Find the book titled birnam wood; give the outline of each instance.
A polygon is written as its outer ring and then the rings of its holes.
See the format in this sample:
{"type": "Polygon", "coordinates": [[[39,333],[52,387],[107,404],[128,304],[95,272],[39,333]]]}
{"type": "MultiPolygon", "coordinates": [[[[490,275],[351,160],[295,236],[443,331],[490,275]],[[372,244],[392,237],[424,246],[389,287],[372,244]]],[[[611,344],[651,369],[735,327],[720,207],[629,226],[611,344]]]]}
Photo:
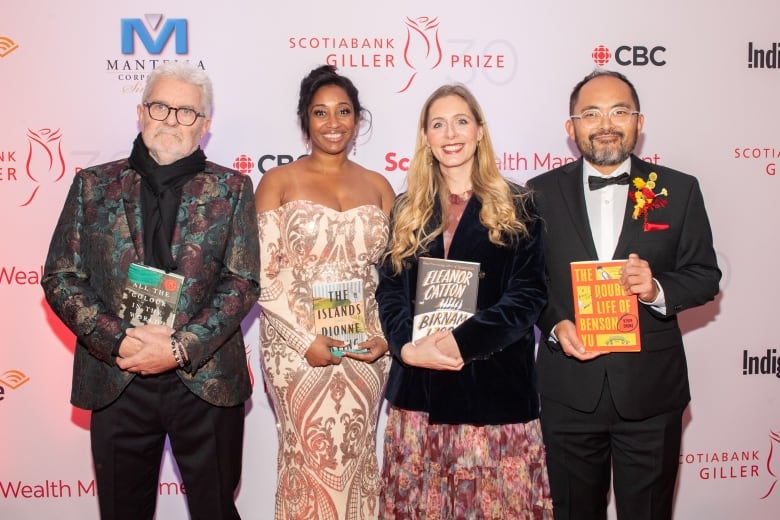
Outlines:
{"type": "Polygon", "coordinates": [[[128,277],[124,288],[120,310],[120,317],[134,325],[153,324],[163,324],[172,327],[175,319],[180,295],[184,280],[184,276],[137,263],[131,263],[128,269],[128,277]]]}
{"type": "Polygon", "coordinates": [[[641,350],[641,344],[637,296],[626,294],[619,282],[621,266],[625,265],[625,260],[614,260],[605,262],[595,261],[574,262],[570,263],[574,301],[576,333],[588,352],[637,352],[641,350]]]}
{"type": "Polygon", "coordinates": [[[438,331],[450,331],[476,313],[480,264],[475,262],[425,257],[420,257],[418,263],[418,270],[414,311],[412,338],[413,342],[438,331]]]}
{"type": "Polygon", "coordinates": [[[365,320],[364,281],[358,279],[330,282],[317,282],[312,284],[312,299],[315,333],[345,342],[345,346],[330,348],[333,354],[340,357],[346,352],[359,353],[365,353],[369,350],[360,348],[359,344],[367,340],[365,320]]]}

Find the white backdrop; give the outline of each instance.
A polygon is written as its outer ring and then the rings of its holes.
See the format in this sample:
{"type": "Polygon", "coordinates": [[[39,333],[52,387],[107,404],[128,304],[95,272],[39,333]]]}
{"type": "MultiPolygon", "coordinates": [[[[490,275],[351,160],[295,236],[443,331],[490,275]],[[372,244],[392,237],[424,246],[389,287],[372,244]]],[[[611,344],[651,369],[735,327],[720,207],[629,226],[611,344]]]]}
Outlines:
{"type": "MultiPolygon", "coordinates": [[[[778,344],[773,326],[778,285],[775,263],[778,254],[775,206],[780,144],[777,139],[780,44],[780,5],[774,0],[745,0],[726,5],[700,1],[616,2],[485,0],[471,5],[438,1],[369,3],[343,0],[313,4],[232,0],[198,6],[193,1],[61,2],[5,0],[0,11],[0,386],[0,517],[4,519],[97,518],[87,414],[69,405],[73,339],[45,304],[39,282],[50,235],[73,174],[80,168],[126,156],[138,129],[134,115],[146,75],[160,59],[191,60],[209,71],[215,85],[215,113],[211,131],[203,144],[209,159],[241,169],[257,183],[264,170],[305,153],[295,115],[299,80],[312,68],[329,60],[358,85],[363,102],[373,115],[373,130],[360,138],[355,160],[386,175],[398,192],[402,190],[405,165],[413,147],[420,104],[442,82],[467,83],[483,104],[503,174],[519,183],[576,155],[563,129],[571,87],[598,64],[624,73],[637,85],[646,122],[639,155],[698,176],[705,195],[724,278],[717,301],[682,315],[694,397],[686,415],[676,507],[676,519],[775,519],[780,502],[780,433],[778,344]]],[[[246,520],[272,517],[276,448],[274,420],[259,375],[247,412],[243,479],[237,503],[246,520]]],[[[174,464],[165,455],[157,519],[182,519],[188,517],[174,464]]],[[[252,371],[259,374],[257,310],[244,321],[252,371]]]]}

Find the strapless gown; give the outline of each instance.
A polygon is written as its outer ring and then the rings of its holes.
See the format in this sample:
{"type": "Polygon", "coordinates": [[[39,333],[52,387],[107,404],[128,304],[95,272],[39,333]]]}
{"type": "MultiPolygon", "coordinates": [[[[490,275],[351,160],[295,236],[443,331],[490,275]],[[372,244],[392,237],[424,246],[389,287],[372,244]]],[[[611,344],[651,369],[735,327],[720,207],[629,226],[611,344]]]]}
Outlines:
{"type": "Polygon", "coordinates": [[[376,455],[376,427],[389,367],[389,357],[385,356],[371,364],[346,358],[338,365],[311,368],[303,356],[315,337],[312,308],[312,283],[363,279],[367,336],[382,336],[374,294],[377,283],[376,266],[385,250],[389,233],[388,218],[380,208],[368,204],[342,212],[313,202],[297,200],[258,215],[261,249],[260,344],[262,373],[277,419],[279,445],[275,519],[369,519],[377,517],[381,484],[376,455]]]}

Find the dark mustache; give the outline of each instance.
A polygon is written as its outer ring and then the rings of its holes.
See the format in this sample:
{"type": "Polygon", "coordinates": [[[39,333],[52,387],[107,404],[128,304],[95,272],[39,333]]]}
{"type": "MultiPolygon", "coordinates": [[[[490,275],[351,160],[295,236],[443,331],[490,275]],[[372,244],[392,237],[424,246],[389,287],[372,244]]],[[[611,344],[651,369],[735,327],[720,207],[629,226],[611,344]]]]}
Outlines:
{"type": "Polygon", "coordinates": [[[592,140],[599,137],[604,136],[617,136],[621,138],[621,139],[625,137],[625,135],[623,132],[616,130],[603,130],[589,135],[589,139],[592,140]]]}

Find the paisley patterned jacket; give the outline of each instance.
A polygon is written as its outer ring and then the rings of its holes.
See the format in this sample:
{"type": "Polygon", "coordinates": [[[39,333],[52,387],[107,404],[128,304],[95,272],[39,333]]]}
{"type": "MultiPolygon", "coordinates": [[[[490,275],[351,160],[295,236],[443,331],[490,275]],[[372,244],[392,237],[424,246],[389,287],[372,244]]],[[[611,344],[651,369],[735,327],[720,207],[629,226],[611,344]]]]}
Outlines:
{"type": "MultiPolygon", "coordinates": [[[[174,326],[177,330],[191,362],[189,370],[177,370],[178,376],[189,389],[207,402],[219,406],[232,406],[243,402],[252,394],[241,325],[242,320],[256,302],[259,294],[259,245],[252,183],[249,177],[207,161],[204,171],[196,175],[184,186],[172,242],[172,254],[177,263],[177,272],[185,277],[174,326]]],[[[135,375],[119,370],[111,353],[124,330],[132,326],[118,317],[122,293],[130,263],[143,261],[144,256],[140,201],[140,176],[125,159],[81,170],[75,177],[53,234],[42,278],[42,286],[49,305],[76,337],[71,403],[84,409],[99,409],[114,401],[135,375]]]]}

